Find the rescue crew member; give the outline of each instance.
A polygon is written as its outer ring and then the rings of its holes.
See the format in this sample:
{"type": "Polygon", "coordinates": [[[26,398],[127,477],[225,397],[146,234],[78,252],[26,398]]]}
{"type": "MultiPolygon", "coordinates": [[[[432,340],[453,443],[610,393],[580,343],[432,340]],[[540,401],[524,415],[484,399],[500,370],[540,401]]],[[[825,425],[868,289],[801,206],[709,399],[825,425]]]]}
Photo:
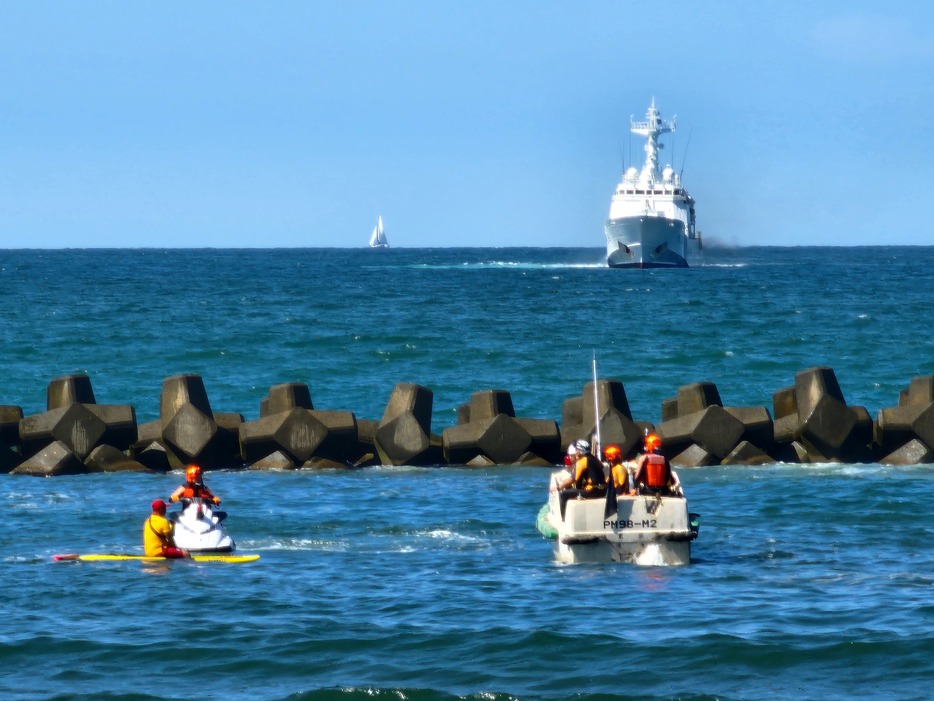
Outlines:
{"type": "Polygon", "coordinates": [[[672,470],[669,461],[661,452],[661,440],[658,435],[649,433],[644,437],[644,453],[637,458],[635,465],[636,472],[634,480],[636,488],[632,493],[669,496],[683,496],[678,478],[672,470]]]}
{"type": "Polygon", "coordinates": [[[614,445],[609,445],[604,451],[605,461],[608,467],[617,496],[628,496],[631,490],[630,484],[629,473],[627,469],[627,465],[623,462],[621,452],[618,446],[614,445]]]}
{"type": "Polygon", "coordinates": [[[179,501],[179,499],[187,500],[195,498],[199,498],[217,505],[221,503],[220,498],[216,497],[203,483],[202,471],[200,467],[196,465],[190,465],[186,471],[186,483],[178,487],[169,498],[173,503],[179,501]]]}
{"type": "Polygon", "coordinates": [[[143,537],[144,553],[148,557],[183,558],[189,557],[187,551],[179,549],[174,546],[173,536],[174,524],[165,518],[166,510],[166,503],[161,499],[156,499],[151,503],[152,513],[143,525],[143,537]]]}
{"type": "Polygon", "coordinates": [[[597,496],[605,493],[606,487],[606,479],[602,463],[590,452],[590,443],[585,440],[578,440],[573,445],[572,463],[569,467],[569,476],[557,485],[558,490],[573,488],[581,491],[584,496],[597,496]]]}
{"type": "Polygon", "coordinates": [[[573,442],[568,447],[568,448],[563,460],[566,475],[563,478],[556,474],[553,478],[550,484],[549,491],[557,491],[560,487],[560,485],[565,483],[569,479],[568,475],[572,475],[575,469],[575,465],[577,458],[577,449],[573,442]]]}

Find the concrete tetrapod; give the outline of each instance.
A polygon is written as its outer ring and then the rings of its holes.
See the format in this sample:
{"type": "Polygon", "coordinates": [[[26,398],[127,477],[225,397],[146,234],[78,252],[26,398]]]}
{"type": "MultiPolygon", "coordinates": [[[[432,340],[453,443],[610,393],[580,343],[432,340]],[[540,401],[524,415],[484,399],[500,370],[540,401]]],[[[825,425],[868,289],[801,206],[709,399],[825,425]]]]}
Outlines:
{"type": "Polygon", "coordinates": [[[875,431],[874,436],[880,455],[886,456],[879,461],[894,464],[907,464],[903,461],[916,457],[921,462],[929,462],[924,450],[920,450],[917,445],[909,445],[919,441],[926,449],[934,450],[934,376],[919,376],[912,379],[907,387],[900,392],[898,405],[881,409],[878,413],[874,427],[875,431]]]}
{"type": "MultiPolygon", "coordinates": [[[[239,437],[241,454],[245,462],[255,466],[269,456],[280,452],[291,459],[296,467],[314,458],[327,459],[342,465],[354,462],[360,455],[355,416],[349,412],[319,411],[295,407],[289,410],[266,416],[254,421],[244,422],[240,427],[239,437]]],[[[281,457],[273,462],[281,463],[281,457]]]]}
{"type": "Polygon", "coordinates": [[[797,439],[806,448],[809,462],[859,462],[868,460],[870,455],[869,443],[872,439],[871,420],[867,426],[868,412],[862,412],[847,406],[833,370],[828,367],[816,367],[796,373],[795,390],[799,428],[797,439]]]}
{"type": "Polygon", "coordinates": [[[473,394],[469,403],[460,406],[458,412],[458,425],[445,429],[442,433],[442,451],[447,464],[478,466],[516,464],[554,464],[560,456],[560,435],[555,421],[547,420],[516,418],[511,395],[507,390],[484,390],[473,394]]]}
{"type": "Polygon", "coordinates": [[[12,405],[0,405],[0,447],[9,449],[18,448],[21,443],[19,428],[23,415],[21,407],[12,405]]]}
{"type": "Polygon", "coordinates": [[[662,440],[662,450],[670,459],[681,453],[693,444],[697,445],[719,462],[733,451],[742,438],[746,429],[743,423],[720,406],[712,405],[701,410],[663,423],[656,428],[662,440]]]}
{"type": "Polygon", "coordinates": [[[111,445],[98,445],[88,456],[84,462],[88,472],[162,472],[164,470],[155,470],[130,457],[124,452],[111,445]]]}
{"type": "Polygon", "coordinates": [[[18,474],[45,477],[81,474],[87,473],[88,469],[76,455],[61,441],[54,441],[35,454],[25,460],[12,470],[12,474],[18,474]]]}
{"type": "Polygon", "coordinates": [[[266,397],[260,403],[260,418],[267,416],[289,411],[295,408],[314,409],[309,388],[305,383],[292,383],[276,384],[270,388],[266,397]]]}
{"type": "Polygon", "coordinates": [[[185,374],[166,378],[163,382],[160,405],[161,436],[168,450],[174,453],[177,460],[184,464],[196,463],[204,469],[211,469],[219,466],[215,440],[218,430],[202,379],[198,374],[185,374]]]}
{"type": "Polygon", "coordinates": [[[439,465],[442,458],[440,441],[434,445],[430,431],[433,394],[428,388],[409,383],[399,383],[394,387],[382,419],[376,432],[375,446],[382,464],[389,465],[439,465]]]}
{"type": "Polygon", "coordinates": [[[65,408],[74,403],[87,404],[96,404],[96,402],[89,375],[83,374],[73,374],[55,378],[47,385],[47,411],[60,408],[65,408]]]}
{"type": "Polygon", "coordinates": [[[596,434],[598,413],[602,448],[613,443],[619,447],[624,457],[632,457],[641,447],[641,439],[645,429],[633,422],[630,408],[624,386],[620,381],[611,379],[598,379],[595,396],[593,382],[589,382],[584,385],[580,396],[566,399],[562,407],[561,446],[566,447],[578,439],[593,440],[596,434]]]}
{"type": "Polygon", "coordinates": [[[85,459],[93,449],[102,444],[111,445],[121,450],[127,450],[136,440],[136,421],[133,407],[126,405],[100,405],[72,403],[68,406],[58,408],[39,414],[23,417],[19,426],[23,454],[28,457],[38,452],[53,441],[60,441],[81,460],[85,459]]]}
{"type": "Polygon", "coordinates": [[[934,451],[930,448],[920,439],[914,438],[896,450],[879,460],[880,464],[909,466],[910,465],[929,464],[934,462],[934,451]]]}

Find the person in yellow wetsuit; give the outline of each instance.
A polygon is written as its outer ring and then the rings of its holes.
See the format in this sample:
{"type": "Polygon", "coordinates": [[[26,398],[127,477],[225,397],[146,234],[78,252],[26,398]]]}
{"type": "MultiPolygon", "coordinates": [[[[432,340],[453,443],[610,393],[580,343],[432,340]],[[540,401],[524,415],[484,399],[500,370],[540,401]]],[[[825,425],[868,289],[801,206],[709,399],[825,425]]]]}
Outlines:
{"type": "Polygon", "coordinates": [[[612,481],[613,486],[618,496],[628,496],[631,491],[629,473],[627,469],[627,465],[623,462],[621,452],[619,447],[615,445],[609,445],[604,451],[604,456],[612,481]]]}
{"type": "Polygon", "coordinates": [[[571,458],[567,476],[554,486],[558,490],[574,489],[578,490],[585,496],[598,496],[606,493],[606,477],[603,470],[603,465],[590,451],[590,443],[584,439],[575,441],[569,449],[569,454],[571,458]]]}
{"type": "Polygon", "coordinates": [[[156,499],[151,503],[152,513],[143,525],[143,536],[144,552],[147,557],[183,558],[189,557],[187,552],[174,546],[173,533],[174,525],[165,518],[166,510],[166,503],[161,499],[156,499]]]}

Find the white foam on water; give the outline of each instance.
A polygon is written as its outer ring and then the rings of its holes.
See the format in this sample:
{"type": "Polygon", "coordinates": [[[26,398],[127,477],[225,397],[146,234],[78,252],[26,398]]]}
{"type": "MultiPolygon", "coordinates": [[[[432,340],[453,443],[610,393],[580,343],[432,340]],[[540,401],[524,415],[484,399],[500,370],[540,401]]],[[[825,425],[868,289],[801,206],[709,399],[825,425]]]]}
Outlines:
{"type": "Polygon", "coordinates": [[[505,269],[524,270],[552,270],[575,269],[607,269],[608,267],[605,262],[580,263],[534,263],[511,261],[487,261],[483,262],[466,262],[458,265],[444,264],[440,265],[424,264],[414,264],[408,267],[420,269],[442,270],[447,269],[470,270],[505,269]]]}
{"type": "Polygon", "coordinates": [[[345,551],[349,549],[349,544],[345,542],[314,539],[286,539],[278,541],[264,542],[259,540],[238,542],[238,550],[265,550],[288,551],[345,551]]]}
{"type": "Polygon", "coordinates": [[[477,543],[485,543],[484,539],[455,532],[448,529],[431,529],[433,530],[419,532],[418,535],[449,542],[461,544],[466,543],[472,544],[477,543]]]}
{"type": "Polygon", "coordinates": [[[633,563],[643,566],[666,566],[667,564],[663,556],[659,544],[651,543],[645,546],[642,550],[633,557],[633,563]]]}

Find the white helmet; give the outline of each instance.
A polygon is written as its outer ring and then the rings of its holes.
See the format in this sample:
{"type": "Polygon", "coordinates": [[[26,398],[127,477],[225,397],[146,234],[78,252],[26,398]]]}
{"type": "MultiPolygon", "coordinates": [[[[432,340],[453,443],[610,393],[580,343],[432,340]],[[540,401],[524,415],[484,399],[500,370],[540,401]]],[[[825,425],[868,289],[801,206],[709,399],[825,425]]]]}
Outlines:
{"type": "Polygon", "coordinates": [[[587,440],[580,439],[575,441],[574,445],[577,451],[581,453],[586,453],[590,451],[590,444],[587,440]]]}

